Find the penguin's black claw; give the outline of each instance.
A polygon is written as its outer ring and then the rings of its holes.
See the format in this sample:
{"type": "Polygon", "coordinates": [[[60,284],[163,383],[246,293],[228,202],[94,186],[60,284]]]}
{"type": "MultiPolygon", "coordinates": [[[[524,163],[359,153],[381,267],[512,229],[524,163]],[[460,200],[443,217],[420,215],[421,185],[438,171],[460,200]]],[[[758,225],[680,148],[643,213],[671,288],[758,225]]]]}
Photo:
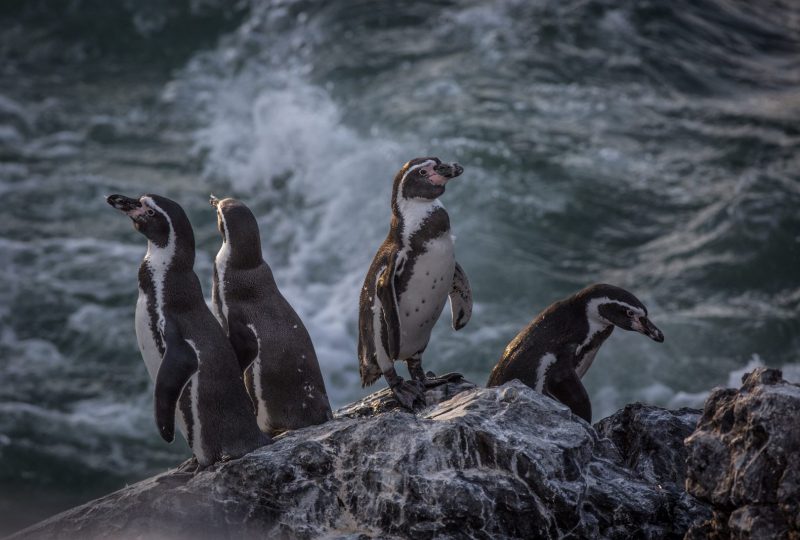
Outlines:
{"type": "Polygon", "coordinates": [[[418,381],[410,380],[412,381],[404,381],[392,388],[392,392],[399,403],[405,408],[411,411],[425,407],[426,403],[424,385],[418,381]]]}

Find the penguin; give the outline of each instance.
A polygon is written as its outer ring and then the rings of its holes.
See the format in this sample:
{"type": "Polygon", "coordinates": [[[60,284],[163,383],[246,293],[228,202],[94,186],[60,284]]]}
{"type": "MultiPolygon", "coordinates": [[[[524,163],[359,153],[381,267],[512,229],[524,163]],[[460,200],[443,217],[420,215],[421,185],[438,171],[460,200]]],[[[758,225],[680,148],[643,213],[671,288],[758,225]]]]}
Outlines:
{"type": "Polygon", "coordinates": [[[324,382],[311,339],[301,319],[279,290],[267,263],[263,260],[259,229],[255,216],[245,204],[233,198],[220,200],[212,196],[209,202],[216,208],[218,227],[222,237],[222,245],[215,259],[213,278],[212,303],[217,317],[226,332],[235,352],[262,431],[272,434],[327,422],[333,417],[324,382]]]}
{"type": "Polygon", "coordinates": [[[432,330],[449,297],[451,305],[453,329],[460,330],[468,323],[472,310],[472,296],[467,275],[455,259],[454,239],[451,233],[449,216],[438,198],[445,192],[445,185],[464,171],[458,163],[447,164],[434,157],[415,158],[405,164],[394,177],[391,204],[391,221],[388,235],[378,250],[366,275],[359,300],[359,359],[362,387],[374,383],[382,374],[400,404],[410,410],[425,404],[424,391],[426,376],[421,364],[421,357],[428,344],[432,330]],[[406,361],[412,381],[405,381],[395,371],[394,362],[398,360],[406,361]]]}
{"type": "Polygon", "coordinates": [[[581,379],[591,366],[599,348],[617,327],[642,333],[657,342],[664,342],[664,334],[650,321],[646,307],[631,293],[619,287],[605,284],[594,284],[561,301],[556,302],[544,310],[507,345],[501,358],[492,371],[487,386],[497,386],[514,379],[518,379],[535,390],[568,405],[573,413],[591,423],[591,404],[581,379]]]}
{"type": "Polygon", "coordinates": [[[270,438],[259,430],[243,382],[235,354],[221,327],[210,311],[204,299],[199,279],[194,272],[195,244],[192,227],[183,209],[174,201],[157,195],[147,194],[138,199],[116,194],[107,197],[107,203],[131,218],[135,229],[147,238],[149,247],[138,271],[139,295],[136,307],[135,326],[138,344],[148,371],[155,384],[155,419],[162,438],[169,443],[173,441],[176,420],[194,455],[200,468],[241,456],[270,442],[270,438]]]}

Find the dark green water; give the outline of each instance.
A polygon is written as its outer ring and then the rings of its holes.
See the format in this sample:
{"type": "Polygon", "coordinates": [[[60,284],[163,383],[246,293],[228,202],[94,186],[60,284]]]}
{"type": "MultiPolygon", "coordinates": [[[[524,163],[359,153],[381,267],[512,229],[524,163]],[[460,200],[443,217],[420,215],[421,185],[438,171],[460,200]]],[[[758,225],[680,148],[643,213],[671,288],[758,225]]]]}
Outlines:
{"type": "Polygon", "coordinates": [[[357,298],[363,275],[388,226],[388,200],[392,175],[407,159],[426,154],[461,162],[467,170],[443,197],[456,233],[458,257],[472,281],[476,304],[471,324],[457,334],[440,320],[424,363],[435,371],[457,371],[482,384],[505,345],[539,310],[591,282],[605,281],[627,287],[645,302],[667,341],[662,345],[618,331],[604,347],[585,379],[598,419],[635,399],[666,406],[699,405],[709,387],[735,383],[738,371],[761,362],[798,377],[800,358],[800,6],[791,2],[680,1],[667,3],[598,1],[405,2],[394,7],[365,1],[253,3],[230,8],[226,2],[170,3],[85,0],[54,7],[43,1],[6,3],[0,9],[0,503],[0,534],[174,465],[188,454],[184,443],[163,444],[151,418],[151,386],[134,341],[135,272],[146,247],[138,234],[104,204],[104,194],[158,192],[182,202],[191,217],[198,242],[197,271],[209,292],[211,261],[220,244],[207,194],[242,197],[259,215],[266,255],[282,288],[309,326],[335,406],[361,395],[355,357],[357,298]]]}

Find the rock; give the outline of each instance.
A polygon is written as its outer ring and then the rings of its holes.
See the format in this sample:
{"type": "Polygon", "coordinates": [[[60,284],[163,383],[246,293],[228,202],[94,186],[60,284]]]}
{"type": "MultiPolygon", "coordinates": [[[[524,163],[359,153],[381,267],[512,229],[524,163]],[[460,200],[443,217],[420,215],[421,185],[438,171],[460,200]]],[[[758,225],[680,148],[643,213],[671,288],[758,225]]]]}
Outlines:
{"type": "MultiPolygon", "coordinates": [[[[373,416],[377,414],[397,409],[401,407],[391,390],[387,387],[339,410],[334,414],[339,417],[359,418],[373,416]]],[[[475,384],[465,380],[461,374],[451,373],[440,377],[448,384],[428,383],[426,387],[426,405],[430,406],[438,404],[464,391],[476,388],[475,384]]]]}
{"type": "Polygon", "coordinates": [[[637,403],[628,405],[616,413],[596,423],[595,428],[599,434],[610,439],[620,452],[624,464],[647,481],[664,489],[670,498],[670,505],[677,509],[674,516],[685,521],[677,524],[678,529],[687,530],[693,523],[711,519],[711,508],[685,492],[686,464],[687,453],[683,440],[694,432],[702,411],[688,408],[673,410],[637,403]]]}
{"type": "Polygon", "coordinates": [[[717,389],[709,396],[696,431],[685,440],[688,452],[686,489],[700,500],[713,504],[715,514],[709,521],[694,527],[687,533],[687,538],[800,538],[800,423],[796,414],[800,407],[800,386],[783,381],[781,371],[763,367],[743,376],[741,389],[717,389]]]}
{"type": "Polygon", "coordinates": [[[594,426],[598,433],[612,440],[620,452],[626,465],[637,472],[644,478],[653,483],[678,485],[682,487],[685,481],[685,466],[686,452],[683,442],[694,430],[702,412],[696,409],[684,408],[675,411],[637,403],[626,406],[616,413],[598,422],[594,426]]]}
{"type": "MultiPolygon", "coordinates": [[[[493,388],[476,388],[458,376],[427,390],[431,406],[415,415],[392,407],[390,394],[384,390],[338,412],[335,419],[325,424],[288,433],[240,459],[220,464],[193,475],[172,471],[144,481],[54,517],[17,534],[16,538],[264,538],[563,538],[681,538],[696,511],[677,503],[673,495],[654,481],[676,479],[671,457],[651,457],[647,466],[641,450],[631,470],[615,445],[563,405],[515,381],[493,388]]],[[[681,438],[690,413],[678,412],[673,418],[665,412],[647,425],[678,425],[681,438]]],[[[652,438],[668,436],[666,430],[652,438]]]]}

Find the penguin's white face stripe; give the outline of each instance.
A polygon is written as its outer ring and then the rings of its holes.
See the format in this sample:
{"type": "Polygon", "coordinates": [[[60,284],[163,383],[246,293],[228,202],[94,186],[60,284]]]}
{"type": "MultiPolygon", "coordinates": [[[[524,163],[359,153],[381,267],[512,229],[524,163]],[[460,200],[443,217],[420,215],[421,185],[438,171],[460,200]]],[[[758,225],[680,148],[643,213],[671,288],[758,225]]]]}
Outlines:
{"type": "Polygon", "coordinates": [[[613,324],[602,316],[599,311],[600,305],[607,304],[616,304],[633,311],[636,317],[645,316],[645,312],[641,308],[628,304],[624,302],[605,297],[591,299],[587,304],[586,309],[586,315],[589,326],[589,331],[585,339],[575,350],[576,355],[580,354],[587,345],[589,344],[596,334],[604,330],[613,324]]]}
{"type": "Polygon", "coordinates": [[[544,386],[547,373],[551,366],[555,363],[557,359],[555,355],[551,353],[547,353],[540,358],[536,373],[536,385],[535,390],[540,393],[543,393],[544,386]]]}
{"type": "Polygon", "coordinates": [[[425,162],[409,167],[405,174],[403,176],[400,183],[400,188],[399,193],[402,198],[402,188],[408,176],[413,172],[420,169],[431,166],[435,166],[437,164],[432,160],[426,160],[425,162]]]}
{"type": "Polygon", "coordinates": [[[426,160],[426,161],[408,168],[408,169],[401,179],[397,195],[398,197],[398,203],[403,200],[409,200],[403,195],[405,182],[409,175],[415,171],[422,169],[427,169],[428,173],[427,177],[430,182],[435,185],[445,185],[449,179],[435,172],[434,167],[436,166],[436,162],[432,160],[426,160]]]}
{"type": "Polygon", "coordinates": [[[607,304],[614,304],[619,305],[629,310],[633,311],[636,317],[647,316],[643,309],[618,300],[614,300],[606,297],[592,299],[588,302],[586,310],[587,318],[594,319],[606,324],[613,324],[604,318],[599,312],[600,305],[607,304]]]}
{"type": "Polygon", "coordinates": [[[158,317],[158,328],[163,333],[165,326],[165,322],[163,306],[164,288],[164,284],[167,271],[172,262],[175,252],[175,231],[170,217],[162,208],[158,206],[152,198],[144,196],[140,200],[143,206],[150,208],[164,216],[169,225],[169,234],[167,242],[164,247],[160,247],[148,240],[148,248],[145,258],[150,269],[155,290],[156,310],[158,317]]]}
{"type": "Polygon", "coordinates": [[[218,284],[218,291],[221,308],[224,320],[228,320],[228,313],[229,309],[226,301],[225,292],[225,273],[231,253],[230,245],[228,241],[228,230],[223,212],[217,211],[223,226],[224,236],[222,245],[215,259],[215,263],[217,268],[218,284]]]}

